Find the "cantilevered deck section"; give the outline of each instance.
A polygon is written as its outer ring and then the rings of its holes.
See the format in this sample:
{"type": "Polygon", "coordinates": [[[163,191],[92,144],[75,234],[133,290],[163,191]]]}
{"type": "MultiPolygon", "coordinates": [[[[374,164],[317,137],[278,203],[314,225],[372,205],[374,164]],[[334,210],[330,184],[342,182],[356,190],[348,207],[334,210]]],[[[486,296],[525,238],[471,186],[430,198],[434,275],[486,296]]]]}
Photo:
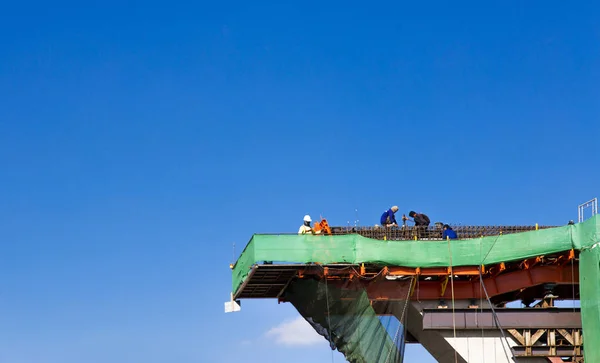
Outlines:
{"type": "MultiPolygon", "coordinates": [[[[422,302],[442,303],[451,299],[449,279],[452,275],[453,299],[464,301],[487,298],[498,307],[509,301],[522,300],[526,305],[551,293],[561,299],[581,299],[581,311],[586,344],[586,361],[600,361],[600,217],[595,216],[582,223],[560,226],[452,226],[459,236],[458,240],[442,240],[442,230],[433,226],[425,229],[405,228],[398,229],[333,227],[330,234],[316,235],[276,234],[255,234],[250,241],[233,267],[232,294],[235,299],[273,298],[282,301],[301,298],[298,288],[310,289],[312,281],[325,281],[330,288],[343,294],[351,284],[353,289],[360,285],[375,310],[380,302],[415,300],[422,302]]],[[[307,302],[290,301],[298,308],[307,302]]]]}
{"type": "Polygon", "coordinates": [[[478,272],[478,266],[484,265],[485,271],[493,272],[494,265],[505,264],[496,269],[505,272],[507,263],[517,262],[521,266],[535,266],[559,259],[558,263],[565,261],[561,254],[570,254],[571,258],[575,257],[571,250],[576,250],[584,243],[585,231],[582,224],[559,227],[511,226],[472,226],[454,227],[461,239],[448,242],[441,240],[441,230],[434,227],[426,229],[410,228],[394,230],[379,228],[332,228],[332,235],[258,234],[253,236],[233,268],[233,292],[235,297],[258,297],[273,298],[277,287],[298,276],[298,272],[308,264],[317,264],[325,267],[348,266],[365,268],[364,273],[380,272],[382,268],[415,268],[420,272],[427,268],[472,267],[478,272]],[[532,263],[527,259],[539,258],[532,263]]]}

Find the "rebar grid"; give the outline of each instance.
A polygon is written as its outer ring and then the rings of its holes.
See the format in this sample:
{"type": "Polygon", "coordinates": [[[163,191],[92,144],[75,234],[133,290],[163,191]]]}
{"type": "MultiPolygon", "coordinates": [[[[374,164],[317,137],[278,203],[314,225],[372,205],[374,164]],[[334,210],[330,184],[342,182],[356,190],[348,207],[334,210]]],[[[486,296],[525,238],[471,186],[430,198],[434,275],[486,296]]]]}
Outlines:
{"type": "MultiPolygon", "coordinates": [[[[368,238],[383,240],[411,240],[415,239],[422,240],[442,240],[443,228],[436,226],[425,227],[405,226],[388,228],[384,227],[332,227],[332,235],[358,234],[368,238]]],[[[555,226],[458,226],[450,226],[457,234],[459,239],[471,239],[489,236],[494,236],[532,231],[539,229],[553,228],[555,226]]]]}

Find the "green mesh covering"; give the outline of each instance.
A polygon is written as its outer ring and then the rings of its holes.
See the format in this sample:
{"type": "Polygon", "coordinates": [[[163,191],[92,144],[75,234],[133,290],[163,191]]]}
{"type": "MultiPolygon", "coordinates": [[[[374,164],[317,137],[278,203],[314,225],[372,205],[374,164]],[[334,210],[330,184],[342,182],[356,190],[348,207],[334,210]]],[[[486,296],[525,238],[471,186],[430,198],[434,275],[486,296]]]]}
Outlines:
{"type": "MultiPolygon", "coordinates": [[[[254,235],[233,269],[233,291],[235,292],[248,274],[252,265],[261,261],[276,261],[292,263],[373,263],[390,266],[421,267],[444,267],[449,265],[449,255],[446,241],[387,241],[370,239],[357,234],[332,236],[294,235],[254,235]]],[[[468,240],[452,240],[452,257],[454,266],[464,266],[505,262],[590,246],[599,240],[600,222],[599,216],[595,216],[583,223],[561,227],[468,240]]]]}
{"type": "Polygon", "coordinates": [[[600,246],[596,244],[595,248],[587,249],[582,250],[580,254],[580,286],[581,314],[585,347],[584,352],[586,362],[600,362],[600,246]]]}
{"type": "Polygon", "coordinates": [[[348,362],[355,363],[402,363],[404,334],[389,334],[371,305],[366,292],[359,282],[341,288],[331,284],[327,285],[323,280],[302,279],[294,281],[287,289],[284,296],[313,327],[315,331],[331,342],[331,349],[337,348],[345,357],[348,362]]]}

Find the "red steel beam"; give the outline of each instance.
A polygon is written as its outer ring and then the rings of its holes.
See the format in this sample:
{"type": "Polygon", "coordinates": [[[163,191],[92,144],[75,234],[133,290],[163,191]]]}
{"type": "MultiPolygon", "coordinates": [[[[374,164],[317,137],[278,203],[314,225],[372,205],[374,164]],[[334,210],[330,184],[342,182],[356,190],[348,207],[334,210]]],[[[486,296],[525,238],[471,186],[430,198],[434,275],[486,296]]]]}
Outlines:
{"type": "MultiPolygon", "coordinates": [[[[496,276],[484,278],[484,283],[490,298],[499,295],[546,283],[567,284],[579,284],[578,266],[572,269],[568,266],[549,265],[547,266],[538,266],[524,270],[519,270],[501,274],[496,276]]],[[[368,295],[371,300],[406,300],[410,286],[410,280],[402,280],[404,281],[380,279],[380,280],[364,283],[368,295]]],[[[451,299],[452,295],[450,282],[442,296],[441,287],[442,281],[419,281],[411,298],[415,300],[428,300],[451,299]]],[[[485,297],[478,279],[469,281],[454,281],[454,299],[477,299],[485,297]]]]}

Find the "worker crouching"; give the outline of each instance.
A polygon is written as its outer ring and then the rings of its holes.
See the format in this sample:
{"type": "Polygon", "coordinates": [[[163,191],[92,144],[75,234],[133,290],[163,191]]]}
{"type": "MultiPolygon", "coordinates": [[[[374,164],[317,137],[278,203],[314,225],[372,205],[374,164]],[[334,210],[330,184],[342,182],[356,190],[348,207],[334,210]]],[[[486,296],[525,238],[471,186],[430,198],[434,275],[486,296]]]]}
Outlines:
{"type": "Polygon", "coordinates": [[[409,216],[414,219],[413,220],[415,224],[415,226],[420,227],[428,227],[430,223],[430,220],[428,216],[423,213],[417,213],[414,211],[409,211],[409,216]]]}
{"type": "Polygon", "coordinates": [[[391,208],[387,210],[381,215],[380,220],[381,225],[385,227],[390,227],[394,226],[398,227],[398,224],[395,218],[395,213],[399,210],[398,206],[392,206],[391,208]]]}
{"type": "Polygon", "coordinates": [[[453,230],[448,224],[444,224],[443,228],[443,232],[442,237],[444,240],[449,239],[457,239],[458,237],[456,231],[453,230]]]}

